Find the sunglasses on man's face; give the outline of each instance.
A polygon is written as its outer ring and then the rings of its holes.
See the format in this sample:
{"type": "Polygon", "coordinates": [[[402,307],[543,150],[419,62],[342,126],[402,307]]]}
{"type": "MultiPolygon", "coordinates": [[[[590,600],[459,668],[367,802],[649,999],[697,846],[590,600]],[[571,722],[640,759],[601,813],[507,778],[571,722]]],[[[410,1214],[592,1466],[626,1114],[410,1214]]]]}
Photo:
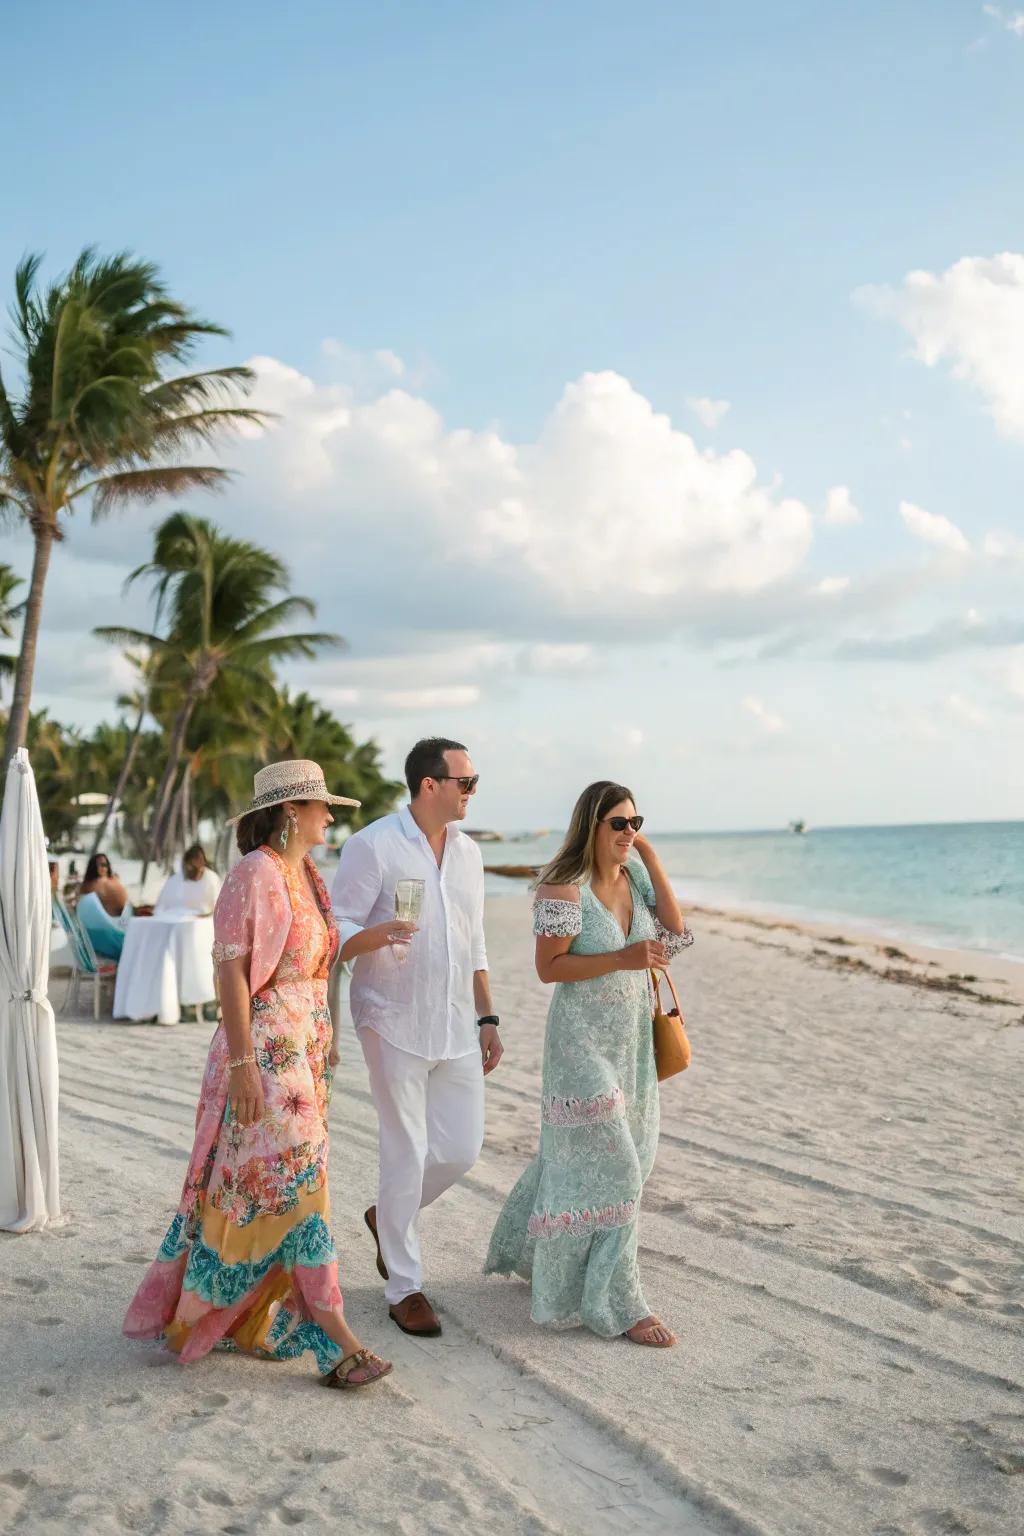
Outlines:
{"type": "Polygon", "coordinates": [[[459,776],[452,779],[451,775],[446,774],[444,775],[435,776],[435,782],[442,782],[451,780],[457,783],[463,793],[472,793],[477,787],[479,780],[479,774],[468,776],[459,776]]]}
{"type": "Polygon", "coordinates": [[[605,818],[605,822],[617,833],[625,831],[627,827],[632,829],[634,833],[639,833],[644,823],[644,815],[635,815],[631,817],[617,816],[605,818]]]}

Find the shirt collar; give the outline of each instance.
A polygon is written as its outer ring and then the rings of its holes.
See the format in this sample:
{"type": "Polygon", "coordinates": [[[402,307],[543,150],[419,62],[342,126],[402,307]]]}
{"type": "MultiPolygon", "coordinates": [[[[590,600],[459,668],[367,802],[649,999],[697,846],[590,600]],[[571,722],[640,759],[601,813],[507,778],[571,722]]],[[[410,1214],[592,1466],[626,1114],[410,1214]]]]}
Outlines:
{"type": "MultiPolygon", "coordinates": [[[[407,803],[398,814],[402,829],[408,839],[413,840],[426,840],[425,836],[413,816],[409,805],[407,803]]],[[[446,834],[446,842],[456,835],[462,835],[462,830],[455,821],[447,824],[446,834]]]]}

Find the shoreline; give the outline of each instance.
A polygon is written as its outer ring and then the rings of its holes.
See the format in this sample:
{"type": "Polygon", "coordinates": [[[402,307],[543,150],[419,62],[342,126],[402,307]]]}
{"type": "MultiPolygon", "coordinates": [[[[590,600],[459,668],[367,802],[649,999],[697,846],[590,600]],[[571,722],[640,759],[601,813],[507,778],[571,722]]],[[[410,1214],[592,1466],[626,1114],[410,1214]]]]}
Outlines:
{"type": "MultiPolygon", "coordinates": [[[[961,982],[964,994],[980,1001],[978,987],[1001,982],[1008,990],[1008,1001],[1024,1006],[1024,957],[949,943],[932,942],[849,915],[823,919],[795,915],[786,909],[763,907],[757,903],[714,903],[688,900],[684,891],[676,887],[686,915],[695,914],[731,925],[791,936],[831,947],[828,955],[840,963],[843,953],[881,975],[907,968],[921,987],[931,985],[927,979],[929,971],[944,971],[948,980],[961,982]]],[[[529,898],[525,876],[510,877],[498,874],[492,866],[485,872],[508,883],[501,890],[488,886],[487,896],[500,901],[529,898]]],[[[898,976],[888,976],[892,980],[905,980],[898,976]]]]}

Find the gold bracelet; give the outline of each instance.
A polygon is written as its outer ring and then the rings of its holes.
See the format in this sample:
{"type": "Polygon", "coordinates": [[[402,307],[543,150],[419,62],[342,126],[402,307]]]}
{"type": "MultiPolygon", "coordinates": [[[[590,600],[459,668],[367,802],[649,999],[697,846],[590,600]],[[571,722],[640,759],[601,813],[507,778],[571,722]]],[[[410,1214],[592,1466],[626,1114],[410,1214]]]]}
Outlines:
{"type": "Polygon", "coordinates": [[[255,1064],[256,1060],[255,1053],[251,1053],[236,1059],[229,1059],[227,1063],[228,1068],[232,1069],[250,1064],[255,1064]]]}

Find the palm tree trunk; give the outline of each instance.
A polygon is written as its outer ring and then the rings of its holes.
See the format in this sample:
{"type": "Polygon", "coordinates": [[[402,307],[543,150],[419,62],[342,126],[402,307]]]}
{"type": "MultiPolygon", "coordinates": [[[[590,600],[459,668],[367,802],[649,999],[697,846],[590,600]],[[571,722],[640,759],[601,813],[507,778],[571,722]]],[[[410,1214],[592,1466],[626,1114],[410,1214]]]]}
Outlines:
{"type": "Polygon", "coordinates": [[[171,854],[181,853],[186,845],[190,771],[187,761],[183,768],[182,775],[167,818],[167,829],[161,853],[167,867],[171,867],[171,854]]]}
{"type": "Polygon", "coordinates": [[[5,770],[17,749],[24,746],[27,732],[45,584],[55,536],[55,526],[51,521],[41,518],[33,523],[34,553],[29,595],[26,601],[23,629],[5,745],[4,764],[5,770]]]}
{"type": "Polygon", "coordinates": [[[132,732],[116,784],[108,800],[101,823],[96,833],[90,852],[90,858],[98,852],[115,809],[119,803],[127,785],[137,753],[148,704],[148,694],[141,703],[138,716],[132,732]]]}
{"type": "Polygon", "coordinates": [[[150,844],[147,862],[155,861],[160,857],[171,806],[171,796],[183,755],[188,726],[202,690],[199,679],[194,676],[175,720],[168,749],[168,760],[157,791],[150,831],[150,844]]]}

